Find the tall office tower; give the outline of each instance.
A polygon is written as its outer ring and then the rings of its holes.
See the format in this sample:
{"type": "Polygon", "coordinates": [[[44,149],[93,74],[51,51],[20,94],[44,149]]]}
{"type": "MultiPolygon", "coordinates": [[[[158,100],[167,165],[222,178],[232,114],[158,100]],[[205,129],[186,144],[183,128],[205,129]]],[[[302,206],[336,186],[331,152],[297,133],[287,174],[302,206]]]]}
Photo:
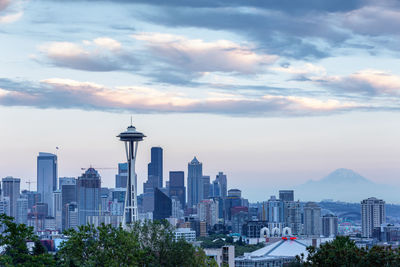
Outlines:
{"type": "Polygon", "coordinates": [[[218,202],[217,200],[209,199],[204,199],[199,202],[198,205],[197,211],[199,220],[201,221],[205,221],[207,224],[209,228],[211,228],[216,224],[218,223],[219,215],[218,202]]]}
{"type": "Polygon", "coordinates": [[[154,190],[154,203],[153,220],[162,220],[168,218],[172,215],[172,202],[170,198],[160,190],[156,187],[154,190]]]}
{"type": "Polygon", "coordinates": [[[338,217],[332,214],[327,214],[322,217],[322,234],[326,237],[334,237],[337,235],[338,231],[338,217]]]}
{"type": "Polygon", "coordinates": [[[208,199],[210,196],[210,176],[202,176],[201,180],[200,178],[200,182],[199,189],[200,189],[199,194],[199,201],[203,200],[204,199],[208,199]]]}
{"type": "Polygon", "coordinates": [[[118,166],[118,173],[115,177],[115,187],[118,188],[126,188],[127,179],[128,175],[128,163],[119,163],[118,166]]]}
{"type": "Polygon", "coordinates": [[[385,201],[372,197],[361,201],[361,206],[362,228],[362,236],[368,238],[372,237],[372,235],[374,228],[379,227],[384,223],[386,223],[385,201]]]}
{"type": "Polygon", "coordinates": [[[100,195],[101,197],[101,182],[100,177],[97,171],[93,168],[88,168],[84,174],[78,178],[77,185],[77,194],[79,218],[79,225],[86,225],[86,216],[99,215],[101,204],[100,195]]]}
{"type": "Polygon", "coordinates": [[[232,208],[242,206],[241,190],[237,189],[230,189],[225,200],[225,203],[224,208],[225,206],[224,213],[225,211],[224,217],[225,219],[230,221],[232,217],[231,218],[232,212],[232,208]]]}
{"type": "Polygon", "coordinates": [[[202,168],[202,163],[199,162],[195,156],[194,159],[189,163],[188,164],[188,180],[187,184],[188,186],[188,207],[191,207],[196,206],[199,201],[199,186],[201,179],[203,175],[202,168]]]}
{"type": "MultiPolygon", "coordinates": [[[[10,216],[10,198],[8,197],[1,197],[0,200],[0,214],[7,214],[5,215],[10,216]]],[[[1,227],[0,229],[1,231],[1,227]]]]}
{"type": "Polygon", "coordinates": [[[77,202],[77,187],[76,182],[77,182],[75,178],[60,178],[60,180],[59,185],[60,183],[61,197],[62,206],[61,223],[62,227],[61,228],[63,232],[66,229],[68,229],[67,224],[67,214],[68,210],[67,205],[72,202],[76,204],[77,202]]]}
{"type": "Polygon", "coordinates": [[[172,209],[172,213],[171,217],[174,218],[180,219],[184,217],[184,213],[179,198],[175,196],[171,196],[172,209]]]}
{"type": "Polygon", "coordinates": [[[186,192],[184,184],[184,172],[182,171],[170,171],[169,174],[169,195],[171,198],[175,196],[179,199],[181,206],[182,209],[184,209],[186,202],[186,192]]]}
{"type": "Polygon", "coordinates": [[[150,176],[154,176],[157,181],[158,182],[154,184],[154,187],[162,188],[163,186],[163,149],[160,147],[152,147],[151,150],[151,161],[148,165],[148,176],[150,180],[150,176]]]}
{"type": "Polygon", "coordinates": [[[320,236],[322,231],[321,230],[321,208],[314,202],[307,202],[304,207],[304,234],[308,236],[320,236]]]}
{"type": "Polygon", "coordinates": [[[18,198],[17,201],[16,206],[17,204],[16,211],[16,222],[19,224],[27,224],[28,214],[28,199],[24,198],[18,198]]]}
{"type": "Polygon", "coordinates": [[[10,216],[16,218],[17,203],[17,199],[20,198],[20,179],[18,178],[14,178],[10,176],[9,176],[2,179],[2,185],[3,191],[2,193],[4,197],[9,197],[10,203],[10,216]]]}
{"type": "Polygon", "coordinates": [[[292,231],[292,233],[296,235],[300,235],[302,231],[301,214],[301,206],[299,201],[287,201],[285,202],[284,203],[284,213],[286,226],[290,227],[292,231]]]}
{"type": "Polygon", "coordinates": [[[216,176],[216,180],[219,186],[219,194],[218,196],[222,197],[224,200],[227,196],[227,176],[223,172],[219,172],[216,176]]]}
{"type": "Polygon", "coordinates": [[[137,191],[137,176],[135,170],[135,166],[137,154],[138,144],[146,136],[142,133],[137,131],[135,127],[132,125],[127,128],[127,131],[121,133],[116,137],[120,137],[120,141],[124,142],[125,146],[125,150],[127,158],[128,168],[128,174],[126,192],[125,203],[124,208],[123,221],[122,225],[125,228],[130,225],[134,222],[138,220],[138,214],[137,191]]]}
{"type": "Polygon", "coordinates": [[[265,213],[267,222],[272,223],[283,223],[284,221],[284,202],[281,200],[276,198],[276,196],[271,196],[269,200],[266,202],[265,207],[265,213]]]}
{"type": "Polygon", "coordinates": [[[33,191],[23,190],[21,193],[21,198],[26,198],[28,201],[28,211],[31,211],[33,206],[37,204],[35,203],[40,203],[41,201],[41,194],[35,191],[33,191]]]}
{"type": "Polygon", "coordinates": [[[37,192],[41,194],[42,203],[43,202],[48,204],[49,212],[48,210],[50,216],[53,216],[53,191],[57,190],[57,156],[53,154],[40,152],[37,158],[37,192]]]}
{"type": "Polygon", "coordinates": [[[65,225],[65,229],[69,229],[72,228],[76,229],[78,227],[79,223],[79,217],[78,210],[78,206],[76,202],[73,202],[66,204],[66,216],[65,221],[66,221],[65,225]]]}
{"type": "Polygon", "coordinates": [[[294,201],[294,191],[292,190],[279,190],[279,199],[283,201],[294,201]]]}
{"type": "Polygon", "coordinates": [[[54,211],[54,215],[56,227],[55,229],[60,231],[61,229],[62,231],[62,194],[61,190],[57,190],[53,192],[53,196],[54,204],[53,202],[54,211]]]}

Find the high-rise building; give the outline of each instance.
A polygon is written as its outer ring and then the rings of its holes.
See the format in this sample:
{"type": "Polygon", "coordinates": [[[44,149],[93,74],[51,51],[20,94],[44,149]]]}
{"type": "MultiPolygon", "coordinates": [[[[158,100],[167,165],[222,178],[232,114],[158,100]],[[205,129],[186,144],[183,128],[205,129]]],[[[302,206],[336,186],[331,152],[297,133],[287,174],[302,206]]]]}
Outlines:
{"type": "Polygon", "coordinates": [[[224,208],[225,206],[224,213],[225,211],[224,218],[229,221],[231,220],[231,218],[232,208],[242,206],[241,190],[237,189],[230,189],[226,198],[224,208]]]}
{"type": "Polygon", "coordinates": [[[172,215],[172,202],[170,198],[159,189],[155,187],[154,192],[154,203],[153,220],[162,220],[168,218],[172,215]]]}
{"type": "Polygon", "coordinates": [[[183,218],[184,214],[181,203],[180,202],[179,198],[175,196],[171,196],[172,209],[172,213],[171,217],[174,218],[180,219],[183,218]]]}
{"type": "Polygon", "coordinates": [[[118,188],[126,188],[127,179],[128,175],[128,163],[119,163],[118,166],[118,173],[115,177],[115,187],[118,188]]]}
{"type": "Polygon", "coordinates": [[[62,230],[68,229],[67,224],[67,215],[68,209],[67,205],[70,203],[77,203],[77,190],[76,179],[74,178],[60,178],[60,182],[62,211],[61,217],[62,225],[62,230]]]}
{"type": "Polygon", "coordinates": [[[202,163],[199,162],[195,156],[194,159],[189,163],[188,164],[188,183],[187,181],[188,189],[188,207],[191,207],[196,206],[200,199],[200,195],[199,194],[201,190],[200,189],[201,179],[203,176],[202,167],[202,163]]]}
{"type": "Polygon", "coordinates": [[[53,191],[57,190],[57,156],[53,154],[49,153],[40,152],[37,158],[37,192],[41,194],[42,203],[43,202],[48,204],[49,211],[49,215],[52,216],[54,211],[53,206],[53,191]]]}
{"type": "Polygon", "coordinates": [[[200,201],[204,199],[208,199],[210,196],[210,176],[202,176],[201,181],[200,179],[201,183],[199,188],[200,190],[200,197],[199,201],[200,201]]]}
{"type": "Polygon", "coordinates": [[[41,196],[39,192],[33,191],[23,190],[21,193],[21,198],[26,198],[28,201],[28,212],[32,211],[32,207],[38,203],[42,202],[41,201],[41,196]]]}
{"type": "Polygon", "coordinates": [[[374,228],[379,227],[386,222],[385,201],[372,197],[361,201],[361,206],[362,228],[362,236],[369,238],[373,235],[374,228]]]}
{"type": "Polygon", "coordinates": [[[332,214],[327,214],[322,217],[322,232],[323,236],[328,237],[334,237],[337,235],[338,231],[338,217],[332,214]]]}
{"type": "Polygon", "coordinates": [[[152,147],[151,150],[151,161],[148,165],[148,175],[150,180],[150,176],[157,177],[152,179],[157,179],[157,183],[154,183],[154,187],[162,188],[163,186],[163,149],[160,147],[152,147]]]}
{"type": "Polygon", "coordinates": [[[182,171],[170,171],[169,174],[169,195],[171,198],[175,196],[179,199],[181,205],[181,209],[184,209],[186,202],[186,192],[184,184],[184,172],[182,171]]]}
{"type": "Polygon", "coordinates": [[[56,230],[61,230],[62,228],[62,194],[61,190],[57,190],[53,192],[53,196],[54,204],[53,203],[54,210],[54,215],[56,227],[56,230]]]}
{"type": "Polygon", "coordinates": [[[100,177],[97,171],[93,168],[88,168],[84,174],[78,178],[77,185],[77,197],[78,203],[79,221],[79,225],[86,225],[86,217],[90,215],[99,215],[100,210],[101,206],[101,182],[100,177]]]}
{"type": "Polygon", "coordinates": [[[78,227],[79,223],[78,205],[77,204],[76,202],[71,202],[67,204],[66,205],[66,215],[65,222],[66,220],[65,229],[73,228],[75,229],[78,227]]]}
{"type": "Polygon", "coordinates": [[[4,197],[9,197],[10,205],[10,216],[14,217],[16,220],[17,210],[17,199],[20,198],[20,179],[9,176],[2,179],[2,185],[3,191],[2,193],[4,197]]]}
{"type": "Polygon", "coordinates": [[[321,208],[314,202],[307,202],[304,207],[304,234],[308,236],[320,236],[322,231],[321,230],[321,208]]]}
{"type": "Polygon", "coordinates": [[[290,227],[292,231],[292,233],[296,235],[300,235],[302,232],[301,211],[301,206],[299,201],[285,201],[284,204],[284,218],[286,226],[290,227]]]}
{"type": "Polygon", "coordinates": [[[276,196],[271,196],[269,200],[265,203],[265,213],[267,222],[272,223],[283,223],[284,221],[284,202],[281,200],[276,198],[276,196]]]}
{"type": "Polygon", "coordinates": [[[218,223],[219,216],[218,212],[219,212],[217,200],[209,199],[204,199],[199,202],[198,205],[197,211],[199,220],[201,221],[205,221],[206,222],[208,227],[210,228],[214,226],[214,225],[218,223]]]}
{"type": "Polygon", "coordinates": [[[294,191],[292,190],[279,190],[279,199],[283,201],[294,201],[294,191]]]}
{"type": "MultiPolygon", "coordinates": [[[[0,200],[0,214],[7,214],[5,215],[10,216],[10,198],[8,197],[1,197],[0,200]]],[[[0,229],[1,231],[1,227],[0,229]]]]}
{"type": "Polygon", "coordinates": [[[218,196],[223,198],[224,200],[227,196],[227,176],[223,172],[219,172],[216,176],[216,180],[213,182],[217,182],[218,185],[219,195],[213,195],[217,197],[218,196]]]}
{"type": "Polygon", "coordinates": [[[28,214],[28,199],[24,198],[18,198],[17,201],[16,206],[17,204],[16,211],[16,222],[20,224],[27,224],[28,214]]]}

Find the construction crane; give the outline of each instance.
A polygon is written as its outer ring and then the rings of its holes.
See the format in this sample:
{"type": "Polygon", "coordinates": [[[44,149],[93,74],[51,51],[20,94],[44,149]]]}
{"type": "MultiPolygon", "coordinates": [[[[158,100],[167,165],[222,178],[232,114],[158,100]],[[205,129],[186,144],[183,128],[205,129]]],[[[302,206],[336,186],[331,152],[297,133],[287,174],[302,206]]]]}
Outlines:
{"type": "Polygon", "coordinates": [[[32,181],[28,181],[26,182],[28,185],[28,189],[30,192],[30,187],[32,183],[37,183],[32,181]]]}

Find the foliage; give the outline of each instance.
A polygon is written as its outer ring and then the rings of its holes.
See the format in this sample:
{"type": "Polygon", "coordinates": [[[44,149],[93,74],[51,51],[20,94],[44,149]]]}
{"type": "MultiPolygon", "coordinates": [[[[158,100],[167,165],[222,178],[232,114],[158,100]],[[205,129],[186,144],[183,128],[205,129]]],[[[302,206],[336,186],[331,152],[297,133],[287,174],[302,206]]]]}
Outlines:
{"type": "Polygon", "coordinates": [[[81,226],[76,230],[71,229],[65,233],[69,236],[68,240],[63,242],[57,255],[60,266],[165,266],[197,266],[201,267],[206,266],[212,266],[213,262],[209,261],[201,249],[196,250],[192,245],[183,240],[174,241],[173,229],[166,221],[160,222],[157,221],[153,222],[148,221],[144,223],[137,222],[132,225],[130,229],[125,230],[121,227],[114,228],[109,225],[102,225],[97,228],[89,225],[81,226]]]}
{"type": "Polygon", "coordinates": [[[38,238],[33,232],[33,228],[22,224],[17,224],[13,222],[13,218],[5,215],[6,214],[0,214],[0,225],[2,229],[4,229],[0,238],[0,246],[4,248],[4,252],[0,256],[0,266],[16,266],[20,267],[29,266],[54,266],[55,262],[52,256],[48,254],[38,239],[38,238]],[[33,252],[29,251],[27,245],[27,241],[34,242],[33,252]]]}
{"type": "Polygon", "coordinates": [[[321,245],[318,249],[312,246],[307,248],[308,254],[307,258],[305,259],[304,255],[298,256],[295,262],[294,262],[289,266],[328,266],[365,267],[385,266],[389,267],[400,266],[400,250],[398,249],[394,250],[389,247],[381,247],[375,246],[368,250],[358,248],[353,241],[346,237],[339,236],[334,240],[321,245]]]}

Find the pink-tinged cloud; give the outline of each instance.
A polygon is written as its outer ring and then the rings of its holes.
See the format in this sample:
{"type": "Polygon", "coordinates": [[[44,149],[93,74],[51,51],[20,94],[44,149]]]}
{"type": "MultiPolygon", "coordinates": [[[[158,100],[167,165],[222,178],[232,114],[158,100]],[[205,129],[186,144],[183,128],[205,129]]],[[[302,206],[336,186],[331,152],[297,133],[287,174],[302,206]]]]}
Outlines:
{"type": "Polygon", "coordinates": [[[10,3],[10,0],[0,0],[0,11],[1,11],[7,8],[10,3]]]}
{"type": "Polygon", "coordinates": [[[273,64],[279,57],[275,55],[259,54],[255,52],[248,46],[240,45],[230,41],[224,40],[220,40],[213,42],[209,42],[199,39],[189,39],[185,37],[171,34],[153,33],[140,33],[132,36],[137,40],[143,41],[150,50],[155,55],[161,60],[173,66],[187,71],[198,72],[233,72],[247,74],[255,73],[264,71],[263,66],[273,64]]]}
{"type": "Polygon", "coordinates": [[[132,86],[127,86],[110,88],[99,84],[88,82],[82,82],[71,80],[54,78],[43,80],[37,84],[0,80],[0,105],[13,106],[31,106],[39,108],[75,108],[87,110],[118,111],[125,111],[143,113],[197,113],[220,114],[235,116],[304,116],[325,115],[366,107],[352,102],[342,102],[338,100],[329,99],[321,100],[307,97],[265,95],[257,97],[233,93],[208,92],[201,96],[194,97],[178,91],[164,91],[148,87],[132,86]]]}
{"type": "Polygon", "coordinates": [[[40,62],[44,61],[56,66],[82,70],[95,71],[131,70],[136,69],[138,63],[133,56],[131,51],[125,50],[119,42],[113,39],[106,37],[101,37],[91,41],[85,40],[81,43],[61,42],[54,42],[45,44],[39,47],[39,49],[43,58],[35,56],[33,57],[40,62]]]}
{"type": "Polygon", "coordinates": [[[12,23],[18,20],[22,17],[23,13],[22,8],[23,1],[18,1],[4,0],[0,0],[0,24],[3,24],[12,23]]]}
{"type": "Polygon", "coordinates": [[[343,91],[349,93],[364,94],[372,96],[382,96],[386,95],[399,96],[400,94],[400,76],[392,74],[389,72],[378,70],[369,69],[365,70],[362,70],[347,76],[333,76],[313,77],[310,79],[322,85],[328,86],[334,90],[338,90],[343,91]]]}

